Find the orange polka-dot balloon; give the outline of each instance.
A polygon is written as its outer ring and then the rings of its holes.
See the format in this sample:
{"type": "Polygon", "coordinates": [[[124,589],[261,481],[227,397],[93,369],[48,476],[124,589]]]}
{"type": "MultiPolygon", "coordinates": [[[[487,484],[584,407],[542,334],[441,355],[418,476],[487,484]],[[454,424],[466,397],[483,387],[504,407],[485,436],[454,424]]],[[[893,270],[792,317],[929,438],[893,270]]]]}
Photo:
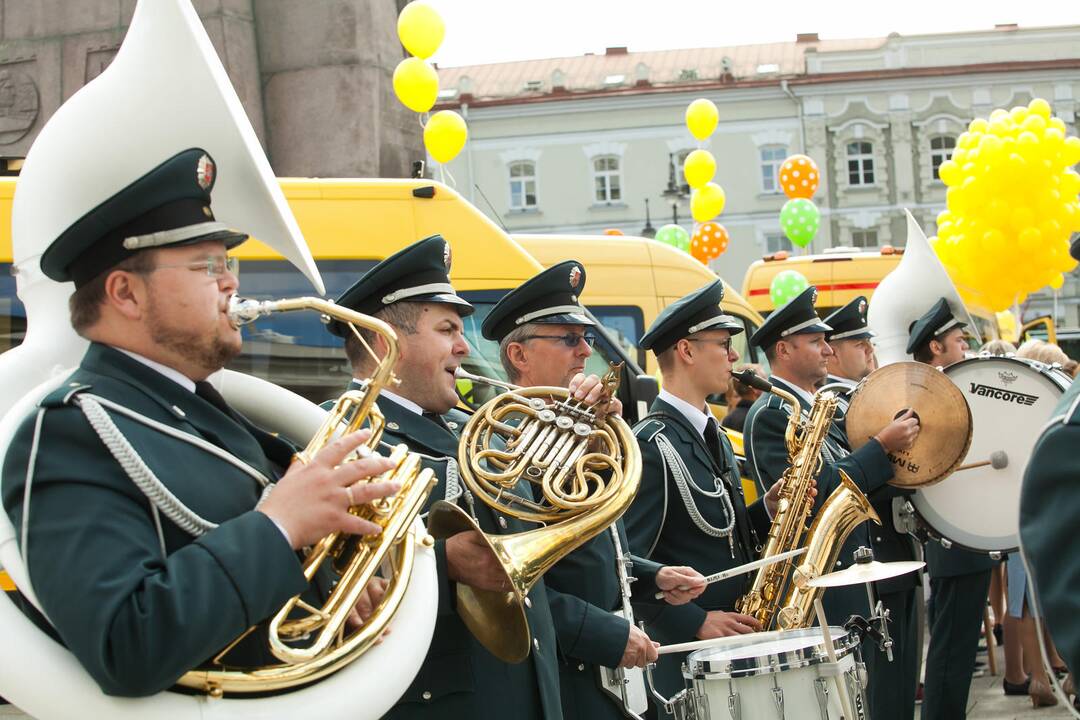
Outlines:
{"type": "Polygon", "coordinates": [[[820,171],[814,160],[806,155],[796,154],[789,157],[781,164],[779,178],[783,192],[790,199],[802,198],[811,199],[820,185],[820,171]]]}
{"type": "Polygon", "coordinates": [[[729,233],[723,225],[713,221],[709,221],[698,225],[695,229],[690,241],[690,254],[704,264],[719,256],[727,250],[730,240],[729,233]]]}

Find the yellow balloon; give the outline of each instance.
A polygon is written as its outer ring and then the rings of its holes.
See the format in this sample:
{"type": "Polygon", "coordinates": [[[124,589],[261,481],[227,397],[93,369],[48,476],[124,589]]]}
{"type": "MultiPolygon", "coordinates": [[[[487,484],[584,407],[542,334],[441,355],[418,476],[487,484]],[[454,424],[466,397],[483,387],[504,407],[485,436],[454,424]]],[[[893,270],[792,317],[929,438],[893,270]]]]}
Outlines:
{"type": "Polygon", "coordinates": [[[709,151],[698,149],[689,153],[684,162],[683,172],[688,184],[693,188],[699,188],[713,179],[717,167],[715,158],[709,151]]]}
{"type": "Polygon", "coordinates": [[[439,13],[429,5],[421,2],[411,2],[399,13],[397,28],[399,39],[407,51],[418,58],[425,59],[433,55],[442,43],[445,33],[445,25],[439,13]]]}
{"type": "Polygon", "coordinates": [[[399,100],[408,108],[419,113],[428,112],[434,105],[438,95],[438,74],[432,66],[420,58],[414,57],[400,61],[393,74],[392,82],[394,91],[399,100]]]}
{"type": "Polygon", "coordinates": [[[1032,113],[1041,117],[1045,120],[1049,121],[1052,112],[1050,104],[1045,99],[1039,98],[1035,98],[1029,103],[1028,107],[1029,113],[1032,113]]]}
{"type": "Polygon", "coordinates": [[[699,140],[705,140],[713,133],[718,123],[719,113],[715,104],[711,101],[703,98],[699,98],[691,103],[687,108],[685,115],[685,122],[692,135],[699,140]]]}
{"type": "Polygon", "coordinates": [[[441,164],[446,164],[459,154],[466,142],[468,133],[465,121],[459,114],[453,111],[445,110],[436,113],[430,117],[424,129],[423,137],[425,146],[431,156],[441,164]]]}
{"type": "Polygon", "coordinates": [[[691,214],[696,222],[707,222],[722,213],[726,202],[726,194],[722,187],[712,182],[708,182],[700,188],[693,191],[691,198],[691,214]]]}

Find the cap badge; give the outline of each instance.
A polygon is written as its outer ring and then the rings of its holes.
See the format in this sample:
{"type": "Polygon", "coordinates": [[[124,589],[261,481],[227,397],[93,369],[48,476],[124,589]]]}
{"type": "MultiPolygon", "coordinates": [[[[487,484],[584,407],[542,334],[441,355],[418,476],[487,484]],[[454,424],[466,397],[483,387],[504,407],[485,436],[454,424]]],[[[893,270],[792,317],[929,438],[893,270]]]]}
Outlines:
{"type": "Polygon", "coordinates": [[[444,264],[447,271],[451,270],[451,265],[452,255],[451,248],[448,242],[444,242],[443,257],[444,264]]]}
{"type": "Polygon", "coordinates": [[[196,175],[197,182],[200,188],[204,190],[209,190],[214,183],[216,170],[214,163],[207,154],[202,154],[197,162],[196,175]]]}
{"type": "Polygon", "coordinates": [[[867,307],[867,304],[865,300],[860,300],[858,307],[858,312],[860,316],[865,316],[866,311],[867,307]]]}
{"type": "Polygon", "coordinates": [[[570,271],[569,276],[569,284],[572,289],[576,289],[580,284],[582,272],[579,266],[575,265],[570,271]]]}
{"type": "Polygon", "coordinates": [[[812,305],[816,305],[818,297],[818,292],[815,286],[814,288],[813,286],[810,298],[812,305]]]}

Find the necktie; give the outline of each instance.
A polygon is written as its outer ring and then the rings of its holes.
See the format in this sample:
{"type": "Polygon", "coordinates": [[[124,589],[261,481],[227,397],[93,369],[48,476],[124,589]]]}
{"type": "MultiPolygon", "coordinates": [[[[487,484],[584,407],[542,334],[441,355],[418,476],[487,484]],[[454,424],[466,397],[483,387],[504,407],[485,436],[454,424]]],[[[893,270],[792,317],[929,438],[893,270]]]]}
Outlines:
{"type": "Polygon", "coordinates": [[[422,413],[423,417],[429,420],[448,432],[451,432],[440,414],[426,411],[422,413]]]}
{"type": "Polygon", "coordinates": [[[704,433],[705,443],[718,467],[724,467],[723,457],[721,450],[719,436],[718,424],[715,417],[709,416],[704,433]]]}
{"type": "Polygon", "coordinates": [[[224,398],[216,389],[212,384],[206,381],[200,381],[196,383],[195,391],[197,395],[218,409],[224,414],[232,419],[237,419],[237,415],[227,403],[224,398]]]}

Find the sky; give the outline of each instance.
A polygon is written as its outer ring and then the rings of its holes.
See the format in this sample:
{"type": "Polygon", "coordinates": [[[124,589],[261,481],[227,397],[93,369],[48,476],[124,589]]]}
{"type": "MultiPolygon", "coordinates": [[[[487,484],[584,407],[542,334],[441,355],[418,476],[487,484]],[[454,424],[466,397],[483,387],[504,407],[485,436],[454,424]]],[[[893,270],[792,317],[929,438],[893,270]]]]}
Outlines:
{"type": "Polygon", "coordinates": [[[637,51],[794,41],[797,33],[817,32],[822,39],[882,37],[894,32],[906,35],[992,29],[995,24],[1016,23],[1023,27],[1080,24],[1080,5],[1073,0],[974,0],[911,0],[876,2],[869,0],[766,0],[762,2],[729,2],[725,0],[423,0],[438,9],[446,24],[446,39],[432,59],[441,67],[580,55],[587,52],[602,53],[606,47],[627,46],[631,52],[637,51]]]}

